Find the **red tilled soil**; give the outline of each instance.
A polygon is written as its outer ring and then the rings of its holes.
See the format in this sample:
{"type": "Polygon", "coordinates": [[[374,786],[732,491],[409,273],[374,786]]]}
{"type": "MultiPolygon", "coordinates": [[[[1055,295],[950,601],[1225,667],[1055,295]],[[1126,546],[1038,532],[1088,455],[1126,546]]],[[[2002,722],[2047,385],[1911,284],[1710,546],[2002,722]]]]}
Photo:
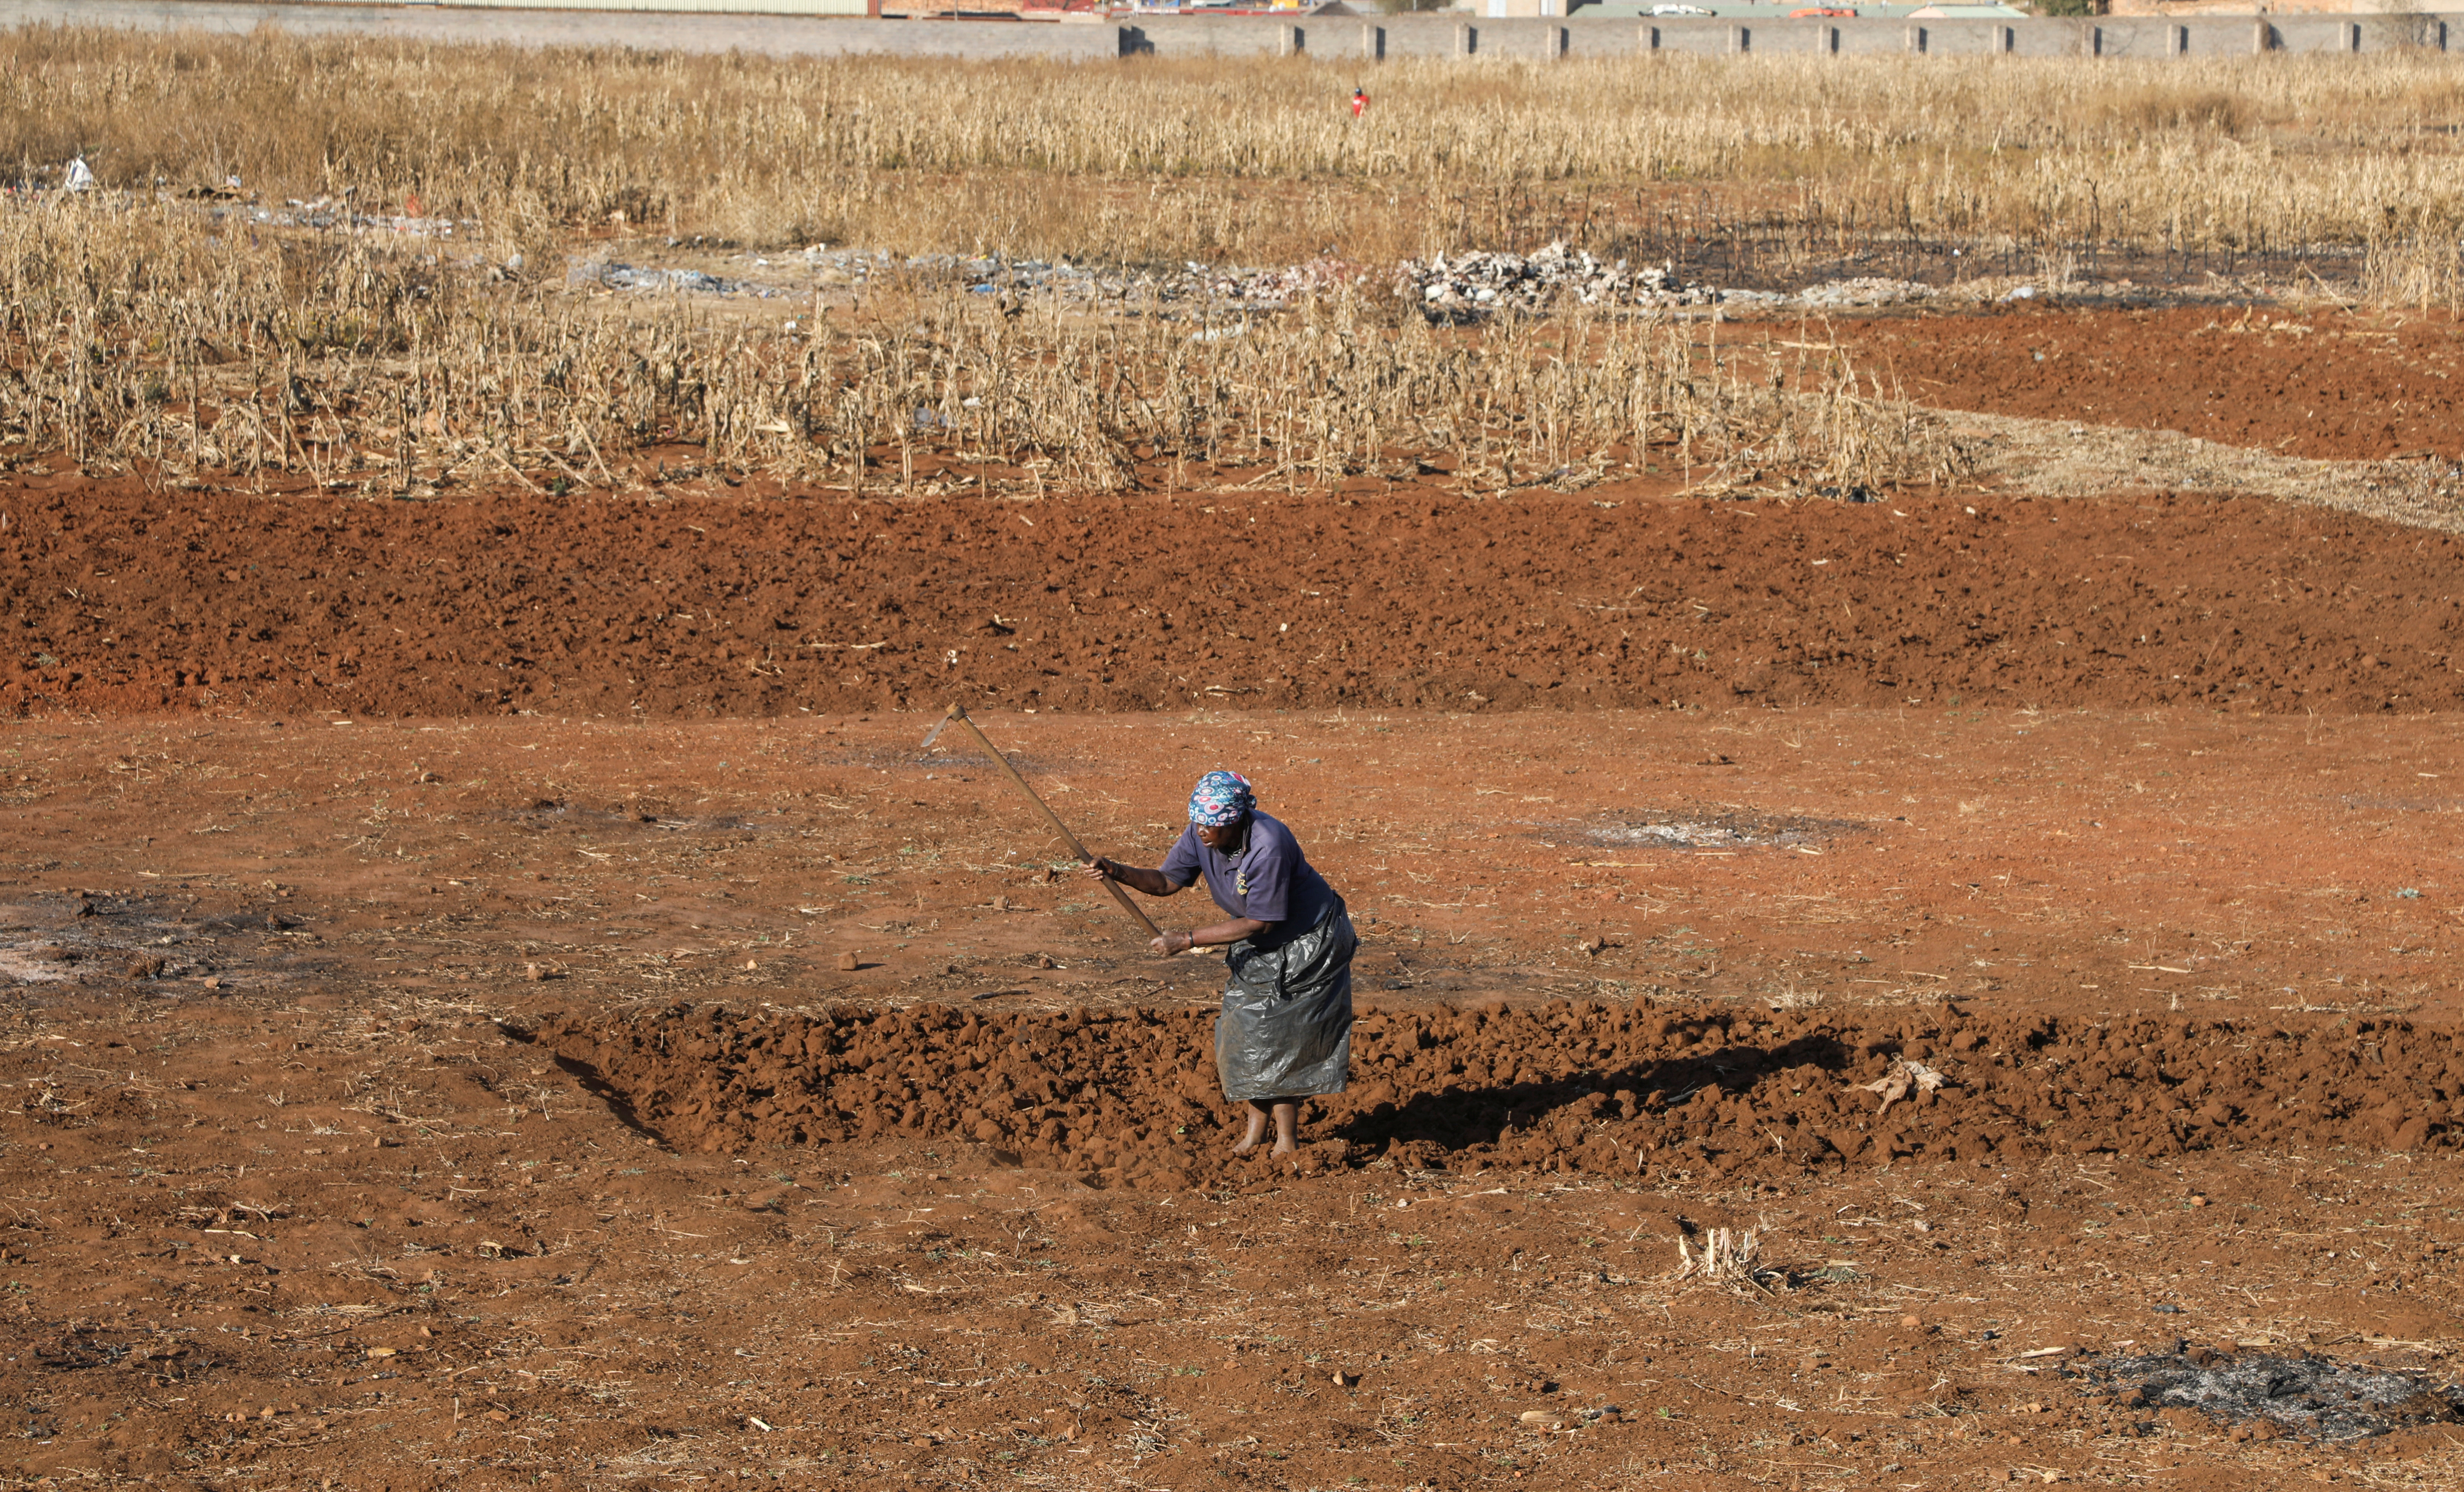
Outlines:
{"type": "MultiPolygon", "coordinates": [[[[2057,1153],[2163,1157],[2219,1148],[2453,1148],[2450,1103],[2464,1089],[2464,1043],[2402,1022],[2339,1020],[2303,1031],[2151,1016],[2119,1021],[1982,1018],[1956,1007],[1884,1020],[1559,999],[1541,1006],[1368,1013],[1354,1028],[1352,1088],[1309,1107],[1326,1141],[1310,1152],[1312,1170],[1385,1158],[1435,1170],[1502,1165],[1624,1177],[1793,1177],[1860,1158],[1994,1165],[2057,1153]],[[1938,1074],[1943,1086],[1883,1086],[1911,1062],[1938,1074]]],[[[725,1153],[895,1136],[979,1143],[1026,1164],[1166,1191],[1238,1181],[1245,1165],[1227,1151],[1239,1125],[1219,1101],[1208,1012],[1136,1009],[1100,1016],[987,1016],[957,1006],[755,1018],[684,1005],[611,1026],[599,1015],[554,1020],[534,1039],[671,1146],[725,1153]]]]}
{"type": "Polygon", "coordinates": [[[1076,710],[1360,706],[1479,709],[1983,702],[2057,708],[2195,702],[2274,712],[2450,709],[2464,699],[2456,647],[2458,539],[2312,510],[2186,496],[2096,503],[1900,496],[1873,505],[1673,502],[1635,492],[1475,502],[1407,489],[1334,500],[1243,494],[1007,504],[970,499],[851,503],[841,498],[614,500],[517,495],[429,504],[96,489],[62,481],[0,496],[0,605],[11,642],[0,661],[0,710],[234,713],[332,710],[359,715],[829,713],[946,701],[1076,710]]]}
{"type": "Polygon", "coordinates": [[[1519,1166],[1421,1170],[1396,1159],[1290,1177],[1264,1165],[1196,1191],[1115,1191],[942,1141],[673,1155],[471,1007],[378,997],[274,1005],[245,998],[48,1014],[5,1067],[25,1112],[11,1118],[6,1387],[14,1477],[203,1487],[233,1481],[376,1488],[721,1483],[751,1479],[846,1488],[1012,1481],[1182,1487],[1597,1485],[1664,1475],[1702,1487],[2092,1481],[2120,1475],[2215,1490],[2323,1480],[2451,1485],[2459,1463],[2450,1427],[2432,1423],[2356,1445],[2328,1445],[2096,1393],[2061,1375],[2085,1352],[2311,1352],[2450,1375],[2453,1344],[2454,1161],[2340,1147],[1916,1166],[1863,1163],[1776,1179],[1543,1174],[1519,1166]],[[1718,1228],[1758,1228],[1769,1270],[1754,1288],[1683,1278],[1678,1261],[1718,1228]]]}
{"type": "Polygon", "coordinates": [[[0,746],[0,1368],[17,1479],[398,1487],[638,1484],[1343,1486],[1922,1484],[2133,1476],[2217,1491],[2314,1478],[2451,1484],[2464,1462],[2439,1424],[2340,1447],[2095,1393],[2060,1374],[2082,1352],[2311,1352],[2457,1375],[2454,870],[2437,833],[2464,759],[2437,717],[2240,718],[2200,712],[1837,711],[1418,716],[1350,711],[1133,718],[988,715],[1061,809],[1105,848],[1152,860],[1199,766],[1243,766],[1352,902],[1365,935],[1353,1090],[1312,1110],[1301,1167],[1224,1160],[1224,1107],[1199,1083],[1212,962],[1148,960],[1109,903],[1044,871],[1047,849],[983,763],[955,751],[916,759],[922,714],[819,722],[21,723],[0,746]],[[1755,1228],[1768,1272],[1750,1288],[1679,1274],[1716,1228],[1755,1228]],[[1928,1103],[1856,1090],[1898,1056],[1952,1078],[1928,1103]]]}
{"type": "Polygon", "coordinates": [[[1976,316],[1900,318],[1837,323],[1833,331],[1868,371],[1896,375],[1909,400],[1926,406],[2106,426],[2174,430],[2221,443],[2309,458],[2376,460],[2428,451],[2452,460],[2464,451],[2464,329],[2443,314],[2300,312],[2193,307],[2132,312],[2024,310],[1976,316]]]}

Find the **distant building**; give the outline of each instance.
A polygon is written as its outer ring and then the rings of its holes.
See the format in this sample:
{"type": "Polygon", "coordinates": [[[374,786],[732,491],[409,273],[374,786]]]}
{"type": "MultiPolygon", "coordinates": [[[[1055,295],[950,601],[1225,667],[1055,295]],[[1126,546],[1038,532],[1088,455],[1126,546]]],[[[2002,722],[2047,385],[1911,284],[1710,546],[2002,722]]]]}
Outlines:
{"type": "Polygon", "coordinates": [[[2377,15],[2399,16],[2432,13],[2440,7],[2416,5],[2413,0],[2110,0],[2109,13],[2119,16],[2167,16],[2170,17],[2291,15],[2377,15]]]}
{"type": "Polygon", "coordinates": [[[451,0],[456,7],[478,9],[610,11],[617,11],[703,12],[860,17],[881,13],[881,0],[451,0]]]}

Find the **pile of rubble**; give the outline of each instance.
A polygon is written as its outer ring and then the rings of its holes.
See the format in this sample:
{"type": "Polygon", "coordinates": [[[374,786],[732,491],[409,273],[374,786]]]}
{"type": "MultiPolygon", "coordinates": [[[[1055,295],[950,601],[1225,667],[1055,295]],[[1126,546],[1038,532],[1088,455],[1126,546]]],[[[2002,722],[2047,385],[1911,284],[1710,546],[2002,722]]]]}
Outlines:
{"type": "Polygon", "coordinates": [[[1508,309],[1537,312],[1569,300],[1578,304],[1628,307],[1709,305],[1722,298],[1713,287],[1683,282],[1669,264],[1634,269],[1624,260],[1605,264],[1587,252],[1569,251],[1563,243],[1553,243],[1530,255],[1475,251],[1449,257],[1441,253],[1426,261],[1409,260],[1400,266],[1398,291],[1429,314],[1449,317],[1482,316],[1508,309]]]}

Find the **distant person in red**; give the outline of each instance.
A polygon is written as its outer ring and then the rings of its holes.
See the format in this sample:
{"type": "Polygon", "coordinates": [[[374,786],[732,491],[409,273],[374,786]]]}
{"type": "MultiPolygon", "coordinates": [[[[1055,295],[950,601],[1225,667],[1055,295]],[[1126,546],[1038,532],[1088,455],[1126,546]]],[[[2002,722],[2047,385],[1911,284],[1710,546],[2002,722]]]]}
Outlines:
{"type": "Polygon", "coordinates": [[[1361,118],[1370,100],[1363,88],[1356,87],[1350,102],[1352,115],[1355,119],[1361,118]]]}

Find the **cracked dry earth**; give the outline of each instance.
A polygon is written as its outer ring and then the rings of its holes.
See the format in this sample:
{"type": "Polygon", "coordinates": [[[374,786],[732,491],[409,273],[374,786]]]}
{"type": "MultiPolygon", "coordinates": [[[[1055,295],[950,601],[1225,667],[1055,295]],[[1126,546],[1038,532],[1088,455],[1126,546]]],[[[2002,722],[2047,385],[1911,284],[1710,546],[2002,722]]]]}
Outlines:
{"type": "Polygon", "coordinates": [[[2319,1358],[2453,1382],[2457,1326],[2453,859],[2433,835],[2463,762],[2435,718],[1962,711],[986,717],[1090,841],[1121,855],[1157,855],[1193,762],[1243,764],[1352,902],[1364,932],[1355,1090],[1316,1107],[1299,1168],[1227,1160],[1202,1040],[1212,968],[1147,960],[1111,906],[1046,873],[1051,852],[979,757],[915,753],[920,715],[761,723],[31,721],[9,736],[0,1113],[0,1369],[10,1484],[219,1486],[1959,1486],[2001,1482],[2453,1484],[2456,1431],[2429,1398],[2343,1441],[2185,1407],[2111,1380],[2107,1365],[2319,1358]],[[1683,1276],[1680,1258],[1719,1229],[1756,1228],[1765,1270],[1751,1284],[1683,1276]],[[1912,1060],[1949,1079],[1884,1111],[1862,1085],[1912,1060]]]}

